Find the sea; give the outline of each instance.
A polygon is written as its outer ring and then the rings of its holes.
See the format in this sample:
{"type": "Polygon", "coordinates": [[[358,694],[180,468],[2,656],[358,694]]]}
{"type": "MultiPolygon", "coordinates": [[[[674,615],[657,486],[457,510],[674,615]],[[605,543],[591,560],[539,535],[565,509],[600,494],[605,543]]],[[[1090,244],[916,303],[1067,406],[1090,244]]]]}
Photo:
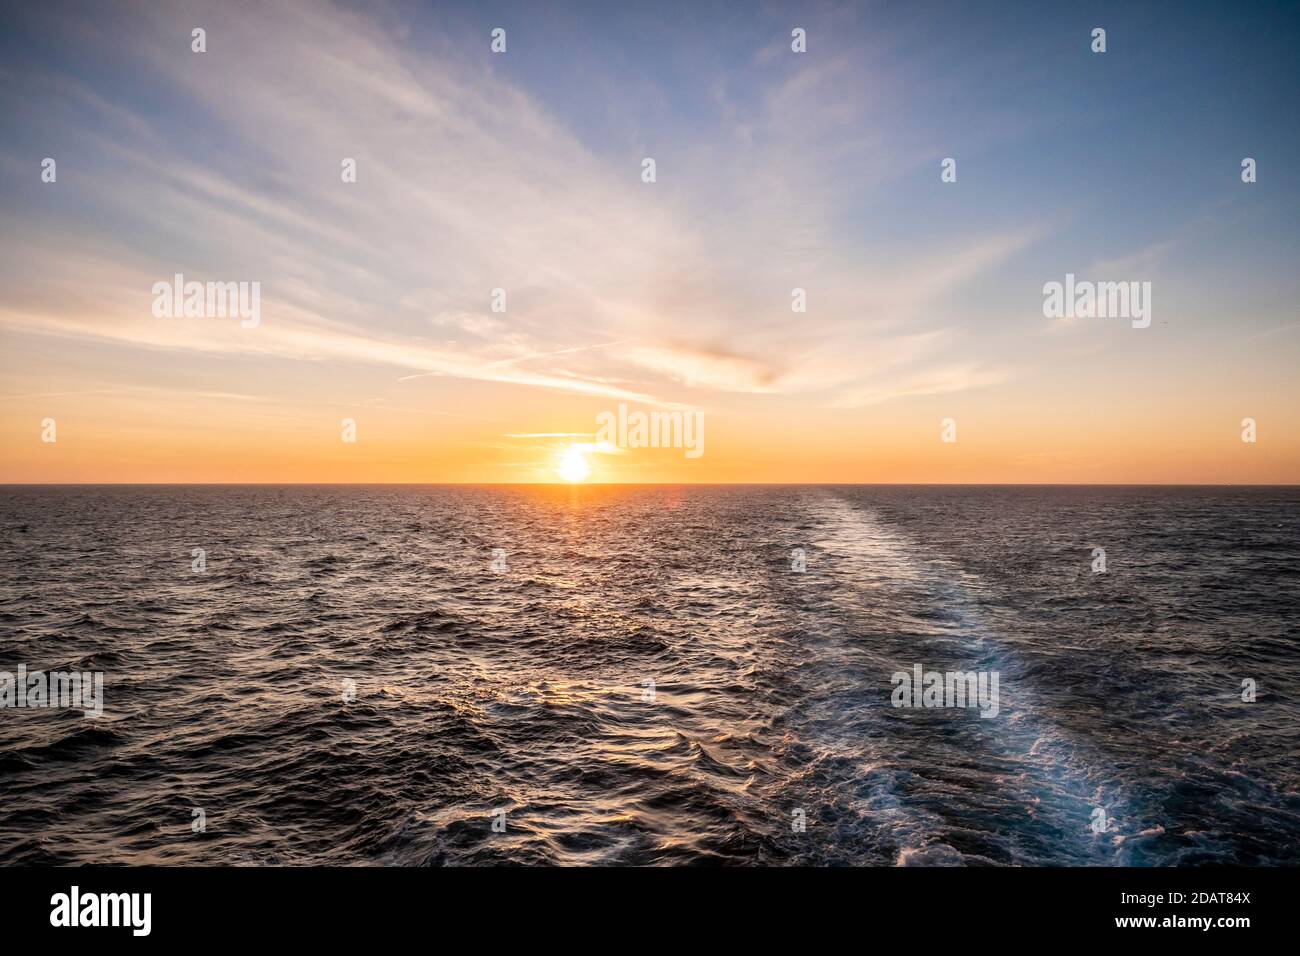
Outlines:
{"type": "Polygon", "coordinates": [[[1102,866],[1297,865],[1300,843],[1300,487],[748,485],[386,485],[98,486],[0,487],[0,690],[10,674],[8,705],[0,708],[0,864],[421,865],[1102,866]],[[16,699],[18,667],[30,674],[101,674],[101,712],[16,699]],[[904,676],[996,674],[997,708],[905,691],[904,676]]]}

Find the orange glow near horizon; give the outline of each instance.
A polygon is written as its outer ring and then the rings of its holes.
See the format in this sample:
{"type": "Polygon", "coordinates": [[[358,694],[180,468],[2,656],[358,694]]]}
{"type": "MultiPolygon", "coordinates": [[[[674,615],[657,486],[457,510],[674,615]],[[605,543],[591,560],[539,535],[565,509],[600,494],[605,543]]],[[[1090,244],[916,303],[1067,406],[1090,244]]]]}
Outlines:
{"type": "Polygon", "coordinates": [[[0,412],[0,482],[13,483],[875,483],[1292,484],[1300,477],[1300,436],[1288,430],[1285,409],[1261,396],[1256,401],[1258,442],[1241,442],[1241,412],[1195,396],[1174,409],[1153,393],[1150,403],[1101,400],[1082,408],[1044,394],[1035,408],[993,392],[961,397],[933,396],[857,409],[776,408],[758,415],[742,407],[709,411],[703,454],[691,459],[680,448],[604,448],[592,439],[600,402],[568,396],[495,396],[474,418],[439,414],[451,404],[441,398],[325,411],[296,403],[266,405],[217,396],[80,393],[11,396],[0,412]],[[948,416],[957,419],[957,443],[940,441],[940,421],[948,416]],[[356,419],[356,443],[340,440],[340,419],[356,419]],[[42,421],[56,420],[57,442],[42,442],[42,421]]]}

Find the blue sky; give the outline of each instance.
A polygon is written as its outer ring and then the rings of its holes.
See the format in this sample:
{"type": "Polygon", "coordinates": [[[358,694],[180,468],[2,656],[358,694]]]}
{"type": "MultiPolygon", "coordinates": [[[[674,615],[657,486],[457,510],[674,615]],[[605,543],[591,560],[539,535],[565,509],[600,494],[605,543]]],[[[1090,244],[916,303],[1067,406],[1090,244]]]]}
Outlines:
{"type": "MultiPolygon", "coordinates": [[[[505,477],[518,460],[480,435],[549,430],[540,419],[577,426],[619,399],[703,408],[732,421],[747,448],[766,427],[818,432],[929,420],[942,407],[992,419],[1010,408],[1079,423],[1078,445],[1095,448],[1134,402],[1176,418],[1176,393],[1193,391],[1197,414],[1236,423],[1244,408],[1264,410],[1282,447],[1260,475],[1287,475],[1296,462],[1298,186],[1287,165],[1297,153],[1297,4],[665,4],[609,9],[607,4],[250,5],[51,4],[6,10],[0,40],[4,241],[0,325],[6,348],[3,392],[12,397],[94,391],[102,415],[167,404],[218,425],[257,412],[266,427],[294,428],[327,406],[389,409],[398,446],[422,408],[450,408],[480,424],[445,441],[482,446],[497,464],[458,476],[505,477]],[[149,284],[172,274],[261,281],[268,320],[251,336],[217,326],[160,326],[147,312],[149,284]],[[1140,338],[1125,323],[1057,325],[1042,317],[1042,285],[1066,274],[1154,283],[1155,325],[1140,338]],[[485,308],[493,287],[511,291],[507,317],[485,308]],[[790,288],[808,288],[809,313],[791,317],[790,288]],[[339,184],[339,159],[358,159],[358,183],[339,184]],[[38,179],[43,156],[58,158],[57,187],[38,179]],[[1259,183],[1240,182],[1241,157],[1258,160],[1259,183]],[[208,30],[208,53],[189,51],[192,26],[208,30]],[[808,53],[789,51],[793,26],[808,30],[808,53]],[[658,182],[638,181],[643,156],[656,158],[658,182]],[[938,181],[943,157],[957,159],[957,183],[938,181]],[[507,29],[507,53],[487,49],[493,27],[507,29]],[[1089,50],[1095,26],[1107,29],[1107,53],[1089,50]]],[[[997,454],[964,475],[1015,476],[1005,421],[997,454]]],[[[1189,473],[1224,476],[1206,457],[1189,473]]],[[[1186,441],[1203,445],[1200,417],[1186,441]]],[[[810,455],[829,468],[831,448],[810,455]]]]}

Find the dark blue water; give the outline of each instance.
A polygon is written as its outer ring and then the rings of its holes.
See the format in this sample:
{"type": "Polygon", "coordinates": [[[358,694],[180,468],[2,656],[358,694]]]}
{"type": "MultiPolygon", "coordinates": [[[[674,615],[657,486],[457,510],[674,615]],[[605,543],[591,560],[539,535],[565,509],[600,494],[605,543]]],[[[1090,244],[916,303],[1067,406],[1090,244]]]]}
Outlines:
{"type": "Polygon", "coordinates": [[[3,488],[0,503],[0,671],[72,669],[105,673],[104,716],[65,709],[0,709],[0,863],[350,863],[1129,864],[1300,863],[1300,632],[1300,490],[1294,488],[592,487],[127,487],[3,488]],[[998,672],[1001,707],[990,720],[967,708],[893,708],[891,675],[919,663],[927,669],[998,672]],[[807,571],[791,571],[792,549],[806,549],[807,571]],[[1106,549],[1107,572],[1093,573],[1093,548],[1106,549]],[[192,571],[193,548],[206,550],[206,571],[192,571]],[[1241,700],[1245,679],[1257,682],[1257,700],[1241,700]]]}

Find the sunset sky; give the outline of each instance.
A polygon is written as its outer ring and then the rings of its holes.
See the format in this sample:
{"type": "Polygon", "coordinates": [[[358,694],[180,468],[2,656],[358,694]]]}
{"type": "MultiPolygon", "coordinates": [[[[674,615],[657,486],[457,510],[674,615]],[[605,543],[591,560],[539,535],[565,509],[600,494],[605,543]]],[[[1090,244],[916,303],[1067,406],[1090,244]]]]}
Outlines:
{"type": "Polygon", "coordinates": [[[7,4],[0,17],[0,482],[552,482],[570,445],[585,447],[591,482],[1096,482],[1290,483],[1300,481],[1300,185],[1297,181],[1300,19],[1294,5],[1041,4],[994,12],[964,3],[942,18],[911,4],[635,4],[414,4],[7,4]],[[597,415],[619,406],[704,413],[704,451],[591,448],[597,415]],[[1152,282],[1153,321],[1044,318],[1042,285],[1065,277],[1152,282]],[[236,318],[155,318],[152,285],[179,273],[192,280],[260,282],[261,324],[244,329],[236,318]],[[1242,157],[1258,160],[1258,183],[1241,182],[1242,157]],[[1107,53],[1090,52],[1090,31],[1107,28],[1107,53]],[[807,29],[807,53],[790,51],[793,27],[807,29]],[[1258,421],[1258,442],[1241,442],[1242,418],[1258,421]],[[489,50],[492,28],[507,30],[507,52],[489,50]],[[957,182],[940,182],[943,158],[957,159],[957,182]],[[790,311],[794,287],[807,289],[807,313],[790,311]],[[357,159],[357,182],[340,181],[343,158],[357,159]],[[57,160],[57,182],[41,182],[42,158],[57,160]],[[958,441],[940,442],[943,418],[956,419],[958,441]],[[193,28],[207,30],[207,53],[191,52],[193,28]],[[356,420],[357,442],[341,441],[341,419],[356,420]],[[642,158],[655,158],[657,182],[642,182],[642,158]],[[43,419],[57,421],[57,442],[42,442],[43,419]],[[494,288],[506,289],[506,312],[490,310],[494,288]]]}

